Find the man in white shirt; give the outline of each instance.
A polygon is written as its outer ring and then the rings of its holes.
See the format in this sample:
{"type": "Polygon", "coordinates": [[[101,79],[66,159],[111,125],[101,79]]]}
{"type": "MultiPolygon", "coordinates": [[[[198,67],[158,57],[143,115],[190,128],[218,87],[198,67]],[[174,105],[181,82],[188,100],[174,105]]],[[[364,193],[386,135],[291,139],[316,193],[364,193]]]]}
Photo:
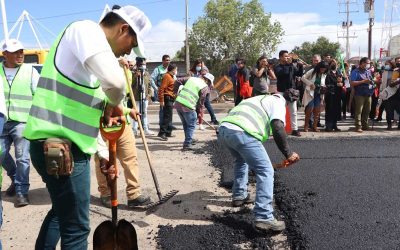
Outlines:
{"type": "Polygon", "coordinates": [[[100,24],[87,20],[72,23],[60,34],[50,50],[45,64],[43,68],[24,134],[31,142],[30,151],[33,165],[44,181],[51,197],[52,207],[45,218],[36,241],[35,249],[55,249],[61,237],[61,249],[87,249],[88,245],[87,238],[90,232],[89,221],[90,187],[90,155],[95,153],[97,149],[97,138],[99,131],[99,120],[106,100],[107,104],[103,116],[110,126],[110,117],[121,116],[123,112],[121,102],[125,96],[126,80],[117,58],[130,53],[132,49],[137,56],[145,57],[142,40],[145,33],[151,27],[151,23],[142,11],[133,6],[115,7],[105,15],[100,24]],[[69,140],[71,144],[69,151],[72,155],[74,167],[70,175],[58,176],[48,172],[49,164],[46,164],[44,153],[44,139],[53,138],[69,140]]]}
{"type": "Polygon", "coordinates": [[[17,197],[15,207],[21,207],[29,204],[28,192],[29,190],[29,174],[30,168],[29,145],[29,141],[24,138],[22,134],[25,127],[34,94],[39,78],[39,73],[32,65],[24,63],[23,45],[17,39],[9,39],[3,46],[3,53],[5,60],[0,71],[0,75],[3,81],[3,85],[6,103],[8,119],[4,125],[3,133],[0,138],[0,143],[3,150],[0,156],[0,161],[6,171],[12,182],[6,193],[12,196],[16,193],[17,197]],[[10,146],[14,142],[15,152],[15,162],[9,154],[10,146]]]}

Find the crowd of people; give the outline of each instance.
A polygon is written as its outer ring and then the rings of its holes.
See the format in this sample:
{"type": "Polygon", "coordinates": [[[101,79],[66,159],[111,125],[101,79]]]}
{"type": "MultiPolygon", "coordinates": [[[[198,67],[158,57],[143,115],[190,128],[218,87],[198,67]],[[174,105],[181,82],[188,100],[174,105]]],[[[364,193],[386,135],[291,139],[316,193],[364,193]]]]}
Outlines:
{"type": "Polygon", "coordinates": [[[299,106],[304,108],[305,121],[303,127],[303,132],[313,131],[318,133],[323,127],[325,132],[341,132],[337,122],[348,119],[354,119],[354,131],[360,133],[370,129],[370,123],[382,121],[382,114],[386,112],[387,129],[392,130],[392,125],[395,121],[395,110],[398,118],[400,111],[400,92],[399,87],[400,57],[376,64],[366,57],[361,58],[357,64],[351,64],[334,58],[326,53],[322,61],[321,55],[317,54],[313,55],[312,61],[309,65],[288,51],[282,50],[279,54],[279,61],[275,64],[264,55],[260,57],[254,67],[246,67],[246,60],[240,57],[230,68],[229,75],[234,85],[235,106],[245,99],[259,95],[270,95],[276,93],[288,93],[291,99],[286,103],[289,111],[292,131],[291,136],[301,136],[297,116],[299,106]],[[320,123],[320,114],[325,111],[325,126],[320,123]]]}

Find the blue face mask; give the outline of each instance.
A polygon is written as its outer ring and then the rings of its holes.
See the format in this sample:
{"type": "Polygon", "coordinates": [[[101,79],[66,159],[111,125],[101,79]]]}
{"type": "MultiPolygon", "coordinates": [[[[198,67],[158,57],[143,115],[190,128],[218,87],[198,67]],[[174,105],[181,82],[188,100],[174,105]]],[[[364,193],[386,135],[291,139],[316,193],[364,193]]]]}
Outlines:
{"type": "Polygon", "coordinates": [[[201,67],[199,66],[198,67],[197,65],[196,70],[198,73],[201,69],[201,67]]]}

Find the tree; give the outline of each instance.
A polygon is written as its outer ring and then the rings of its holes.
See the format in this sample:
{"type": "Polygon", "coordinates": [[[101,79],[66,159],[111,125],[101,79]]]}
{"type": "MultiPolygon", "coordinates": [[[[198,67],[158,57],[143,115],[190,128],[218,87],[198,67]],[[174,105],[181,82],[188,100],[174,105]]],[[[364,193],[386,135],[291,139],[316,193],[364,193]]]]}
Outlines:
{"type": "Polygon", "coordinates": [[[301,59],[308,63],[310,63],[314,54],[319,54],[322,56],[326,54],[330,54],[333,58],[336,54],[340,47],[340,44],[337,42],[331,42],[325,37],[321,36],[314,42],[304,42],[300,47],[296,46],[292,51],[292,53],[294,53],[298,55],[301,59]]]}
{"type": "MultiPolygon", "coordinates": [[[[204,9],[205,15],[196,20],[189,35],[189,42],[190,56],[191,62],[197,58],[202,58],[212,70],[214,74],[225,73],[228,65],[232,63],[235,58],[239,56],[244,58],[248,61],[248,65],[254,64],[258,57],[263,54],[270,55],[276,48],[283,34],[281,26],[279,22],[271,22],[271,13],[264,13],[264,8],[259,0],[252,0],[245,4],[240,0],[209,0],[204,9]]],[[[183,47],[174,58],[185,59],[185,50],[183,47]]]]}

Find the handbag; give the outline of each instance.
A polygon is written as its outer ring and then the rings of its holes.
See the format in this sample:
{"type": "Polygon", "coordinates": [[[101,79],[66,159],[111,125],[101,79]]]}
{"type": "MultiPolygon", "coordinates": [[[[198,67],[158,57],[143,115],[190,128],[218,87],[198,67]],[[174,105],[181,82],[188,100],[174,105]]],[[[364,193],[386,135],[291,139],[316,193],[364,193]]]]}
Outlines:
{"type": "Polygon", "coordinates": [[[296,89],[292,88],[290,88],[285,91],[286,92],[290,102],[294,102],[298,100],[300,96],[300,91],[296,89]]]}

